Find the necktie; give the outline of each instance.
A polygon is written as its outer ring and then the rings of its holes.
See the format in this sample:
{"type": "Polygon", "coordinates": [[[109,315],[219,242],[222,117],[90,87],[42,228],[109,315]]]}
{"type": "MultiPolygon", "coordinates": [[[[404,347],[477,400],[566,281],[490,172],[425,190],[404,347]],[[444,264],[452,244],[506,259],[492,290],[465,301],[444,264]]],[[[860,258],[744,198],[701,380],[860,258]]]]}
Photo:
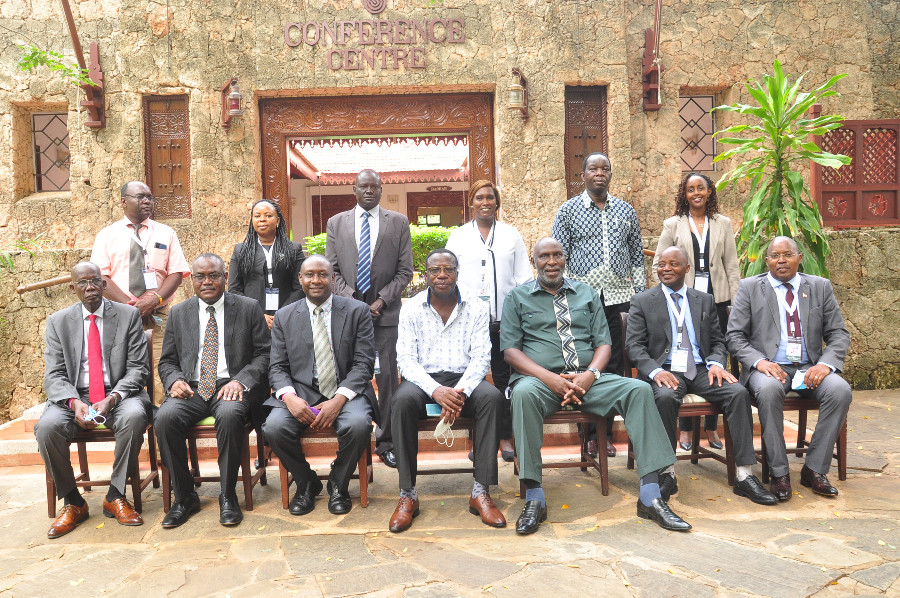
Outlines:
{"type": "Polygon", "coordinates": [[[93,405],[105,399],[105,388],[103,372],[102,351],[100,335],[95,314],[89,314],[90,321],[88,335],[88,363],[89,385],[89,400],[93,405]]]}
{"type": "Polygon", "coordinates": [[[364,295],[369,289],[371,285],[370,272],[371,265],[370,236],[370,227],[369,220],[370,214],[364,211],[362,218],[359,248],[358,259],[357,282],[357,291],[364,295]]]}
{"type": "MultiPolygon", "coordinates": [[[[129,291],[136,297],[140,297],[146,290],[143,275],[143,271],[145,264],[144,248],[132,238],[130,248],[129,271],[129,291]]],[[[134,235],[139,237],[138,231],[140,225],[129,224],[129,227],[134,227],[134,235]]]]}
{"type": "Polygon", "coordinates": [[[201,359],[200,373],[200,377],[198,389],[198,393],[205,401],[211,399],[215,389],[217,371],[219,342],[218,335],[218,327],[215,315],[215,308],[212,306],[207,306],[206,310],[210,313],[204,337],[204,341],[201,359]]]}
{"type": "Polygon", "coordinates": [[[315,317],[314,336],[314,349],[319,389],[322,395],[329,399],[333,397],[338,388],[332,349],[325,323],[323,309],[320,305],[313,312],[315,317]]]}
{"type": "MultiPolygon", "coordinates": [[[[693,380],[697,374],[695,359],[693,352],[693,348],[689,336],[688,331],[686,330],[683,321],[682,328],[681,342],[678,347],[687,351],[687,367],[685,373],[686,378],[693,380]]],[[[681,307],[680,307],[682,296],[678,293],[673,293],[672,295],[675,301],[676,308],[680,311],[681,307]]]]}
{"type": "Polygon", "coordinates": [[[571,319],[569,310],[564,291],[560,289],[555,296],[553,301],[557,322],[557,329],[561,340],[562,350],[566,371],[576,371],[579,367],[578,355],[575,346],[575,341],[571,333],[571,319]]]}
{"type": "MultiPolygon", "coordinates": [[[[798,337],[801,336],[801,332],[799,316],[799,309],[795,309],[793,314],[786,312],[786,323],[788,332],[788,336],[798,337]]],[[[795,299],[791,283],[783,283],[783,286],[787,288],[786,297],[786,302],[788,306],[792,305],[795,299]]]]}

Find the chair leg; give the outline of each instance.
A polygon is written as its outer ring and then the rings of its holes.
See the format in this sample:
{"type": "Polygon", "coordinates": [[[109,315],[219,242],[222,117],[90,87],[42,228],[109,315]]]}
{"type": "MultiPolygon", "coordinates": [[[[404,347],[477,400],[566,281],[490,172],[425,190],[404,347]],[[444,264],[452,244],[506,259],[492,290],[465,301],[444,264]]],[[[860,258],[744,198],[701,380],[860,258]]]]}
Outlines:
{"type": "Polygon", "coordinates": [[[162,489],[163,507],[164,513],[168,513],[171,507],[171,490],[172,492],[170,474],[168,469],[164,463],[160,463],[160,469],[162,480],[162,489]]]}
{"type": "MultiPolygon", "coordinates": [[[[609,496],[608,464],[608,456],[605,450],[603,450],[598,447],[598,457],[600,465],[601,488],[603,496],[609,496]]],[[[606,418],[598,418],[597,425],[597,430],[605,430],[607,425],[606,418]]]]}
{"type": "Polygon", "coordinates": [[[252,491],[253,485],[250,463],[249,430],[244,432],[242,445],[241,458],[241,465],[242,479],[245,497],[245,506],[248,511],[253,511],[252,491]]]}
{"type": "Polygon", "coordinates": [[[724,438],[727,478],[729,485],[733,486],[735,482],[736,470],[736,465],[734,456],[733,445],[727,418],[723,417],[724,431],[723,430],[724,438]]]}
{"type": "Polygon", "coordinates": [[[283,462],[279,458],[279,477],[281,490],[282,506],[284,510],[288,509],[290,500],[289,493],[289,486],[292,480],[289,479],[289,473],[284,466],[283,462]]]}
{"type": "MultiPolygon", "coordinates": [[[[587,465],[589,464],[588,457],[588,452],[589,434],[587,433],[589,426],[583,424],[578,431],[581,443],[580,451],[581,471],[583,472],[587,472],[587,465]]],[[[603,451],[599,451],[599,440],[598,443],[598,453],[603,451]]]]}
{"type": "Polygon", "coordinates": [[[366,449],[360,457],[357,467],[360,492],[360,501],[361,507],[366,508],[368,505],[368,477],[366,452],[370,451],[370,445],[367,444],[366,449]]]}
{"type": "Polygon", "coordinates": [[[701,419],[698,415],[692,418],[693,422],[693,439],[691,453],[693,458],[690,460],[692,464],[697,465],[698,463],[697,455],[699,455],[700,451],[701,421],[701,419]]]}
{"type": "Polygon", "coordinates": [[[761,458],[760,458],[762,473],[762,482],[765,484],[769,483],[770,479],[770,474],[765,443],[764,438],[761,437],[761,458]]]}
{"type": "MultiPolygon", "coordinates": [[[[798,411],[798,425],[797,442],[796,444],[797,450],[807,446],[806,437],[808,411],[805,408],[798,411]]],[[[803,451],[798,450],[794,453],[798,457],[803,457],[803,451]]]]}
{"type": "Polygon", "coordinates": [[[265,470],[267,463],[265,455],[265,450],[264,439],[261,430],[257,430],[256,433],[257,462],[258,460],[257,470],[262,469],[263,471],[262,475],[260,476],[259,483],[264,486],[268,485],[265,470]]]}
{"type": "Polygon", "coordinates": [[[847,421],[845,419],[837,440],[837,454],[839,478],[840,481],[845,481],[847,477],[847,421]]]}
{"type": "Polygon", "coordinates": [[[634,450],[632,441],[629,437],[628,448],[627,465],[627,469],[632,470],[635,468],[634,450]]]}
{"type": "Polygon", "coordinates": [[[130,473],[129,477],[132,490],[134,504],[134,508],[138,513],[142,512],[142,496],[141,487],[140,466],[138,461],[135,465],[134,470],[130,473]]]}
{"type": "Polygon", "coordinates": [[[151,425],[148,429],[148,447],[151,476],[155,471],[152,482],[154,488],[160,488],[159,471],[159,465],[157,455],[157,448],[155,434],[155,428],[151,425]]]}
{"type": "MultiPolygon", "coordinates": [[[[80,470],[83,475],[83,479],[86,481],[90,481],[90,477],[89,468],[86,451],[86,443],[80,440],[77,444],[77,448],[80,470]]],[[[92,486],[88,485],[84,487],[85,491],[90,491],[92,486]]]]}
{"type": "MultiPolygon", "coordinates": [[[[195,478],[200,476],[199,462],[197,444],[196,438],[188,437],[189,455],[192,469],[191,473],[195,478]]],[[[195,487],[199,488],[201,485],[200,481],[195,480],[195,487]]]]}
{"type": "Polygon", "coordinates": [[[55,518],[56,514],[55,506],[57,501],[55,484],[50,474],[49,470],[45,467],[46,485],[48,509],[48,516],[51,518],[55,518]]]}
{"type": "Polygon", "coordinates": [[[373,483],[374,479],[372,455],[373,451],[371,442],[369,442],[367,450],[365,454],[367,459],[366,466],[368,483],[373,483]]]}

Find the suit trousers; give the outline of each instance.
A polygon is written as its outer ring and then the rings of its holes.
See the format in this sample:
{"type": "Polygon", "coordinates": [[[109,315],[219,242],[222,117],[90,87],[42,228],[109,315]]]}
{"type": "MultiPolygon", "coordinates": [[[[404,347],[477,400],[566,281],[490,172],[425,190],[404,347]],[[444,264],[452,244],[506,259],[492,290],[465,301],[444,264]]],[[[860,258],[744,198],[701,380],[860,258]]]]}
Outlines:
{"type": "MultiPolygon", "coordinates": [[[[63,404],[48,402],[34,430],[39,452],[56,486],[58,498],[62,498],[77,487],[70,457],[70,446],[75,435],[83,429],[75,422],[74,411],[63,404]]],[[[111,478],[111,485],[124,495],[129,471],[137,465],[144,434],[148,421],[149,405],[138,397],[130,397],[121,401],[107,416],[106,427],[113,431],[115,436],[114,459],[111,478]]],[[[85,393],[83,400],[89,404],[85,393]]]]}
{"type": "MultiPolygon", "coordinates": [[[[485,486],[497,484],[498,478],[497,452],[499,447],[501,418],[506,399],[494,386],[482,380],[465,401],[461,416],[475,419],[474,460],[474,479],[485,486]]],[[[426,403],[434,401],[416,385],[408,381],[402,381],[395,395],[392,415],[393,427],[397,432],[395,439],[395,452],[397,459],[400,489],[412,489],[416,483],[418,443],[418,421],[426,417],[426,403]]],[[[463,374],[447,372],[430,374],[438,384],[454,388],[463,374]]]]}
{"type": "MultiPolygon", "coordinates": [[[[716,309],[721,331],[724,337],[727,331],[728,308],[731,304],[730,300],[722,302],[716,303],[716,309]]],[[[709,415],[704,417],[704,429],[708,431],[718,430],[718,416],[714,415],[709,415]]],[[[679,429],[683,432],[693,432],[693,418],[679,418],[679,429]]]]}
{"type": "Polygon", "coordinates": [[[399,381],[396,346],[398,339],[398,326],[378,326],[376,321],[374,328],[374,336],[375,348],[379,358],[380,373],[374,375],[378,389],[377,394],[380,418],[378,427],[376,431],[376,453],[380,455],[387,451],[393,450],[393,445],[391,427],[391,416],[392,398],[398,387],[399,381]]]}
{"type": "Polygon", "coordinates": [[[167,396],[154,418],[161,459],[170,471],[173,480],[175,500],[180,501],[187,495],[195,492],[193,478],[189,470],[186,438],[188,430],[198,422],[210,416],[214,416],[218,454],[218,463],[220,474],[220,489],[223,494],[234,494],[240,465],[242,437],[250,408],[247,392],[241,401],[216,399],[218,392],[229,380],[219,378],[212,398],[207,402],[197,394],[196,385],[190,384],[195,394],[186,399],[167,396]]]}
{"type": "MultiPolygon", "coordinates": [[[[828,374],[817,388],[797,391],[801,396],[816,399],[820,405],[818,422],[811,438],[805,464],[815,472],[826,475],[830,469],[836,441],[848,412],[852,398],[850,385],[837,373],[828,374]]],[[[791,365],[780,365],[787,375],[787,381],[782,384],[777,379],[768,377],[755,369],[751,372],[747,385],[751,394],[755,397],[762,430],[762,435],[766,445],[768,462],[773,476],[782,476],[790,474],[784,437],[783,410],[786,392],[790,389],[792,378],[799,367],[791,365]]]]}
{"type": "MultiPolygon", "coordinates": [[[[674,452],[666,437],[666,432],[654,403],[650,386],[645,382],[612,374],[603,373],[582,398],[582,403],[578,408],[587,413],[609,417],[616,413],[623,415],[627,432],[634,445],[639,476],[643,476],[674,464],[675,460],[674,452]]],[[[520,478],[542,482],[542,466],[541,449],[543,442],[544,418],[560,410],[561,399],[536,377],[526,377],[516,381],[512,391],[512,407],[513,427],[519,459],[520,478]]]]}
{"type": "MultiPolygon", "coordinates": [[[[623,357],[624,351],[622,338],[621,313],[627,313],[630,308],[630,301],[620,304],[604,305],[604,314],[606,318],[611,341],[611,354],[604,372],[621,376],[623,372],[623,357]]],[[[579,431],[583,425],[588,427],[588,436],[592,439],[597,439],[598,435],[595,425],[591,424],[577,424],[579,431]]],[[[613,435],[614,420],[610,417],[607,421],[606,437],[611,443],[613,435]]],[[[606,450],[601,445],[598,450],[606,450]]]]}
{"type": "MultiPolygon", "coordinates": [[[[505,397],[511,374],[510,366],[506,362],[504,358],[503,352],[500,348],[499,331],[499,322],[493,322],[489,329],[491,344],[491,361],[490,369],[493,383],[495,387],[505,397]]],[[[513,436],[512,430],[511,409],[510,400],[504,400],[504,407],[501,417],[501,439],[511,439],[513,436]]]]}
{"type": "MultiPolygon", "coordinates": [[[[345,492],[358,461],[371,439],[372,409],[364,396],[360,395],[354,399],[345,403],[335,421],[334,425],[338,440],[338,450],[330,476],[332,483],[345,492]]],[[[308,426],[294,418],[287,406],[272,408],[263,426],[264,434],[269,444],[285,467],[292,475],[297,484],[297,489],[302,489],[305,482],[311,480],[315,475],[305,457],[299,437],[308,426]]]]}
{"type": "Polygon", "coordinates": [[[678,389],[673,390],[664,386],[660,387],[653,381],[649,381],[654,395],[655,402],[674,451],[677,437],[676,423],[678,411],[686,394],[690,393],[699,395],[710,403],[714,403],[723,410],[728,423],[735,453],[735,463],[740,466],[748,466],[756,464],[757,460],[754,452],[753,441],[752,414],[749,394],[744,386],[737,382],[730,384],[724,380],[721,387],[715,383],[710,386],[707,367],[697,363],[697,373],[694,379],[689,381],[683,373],[671,372],[679,381],[678,389]]]}

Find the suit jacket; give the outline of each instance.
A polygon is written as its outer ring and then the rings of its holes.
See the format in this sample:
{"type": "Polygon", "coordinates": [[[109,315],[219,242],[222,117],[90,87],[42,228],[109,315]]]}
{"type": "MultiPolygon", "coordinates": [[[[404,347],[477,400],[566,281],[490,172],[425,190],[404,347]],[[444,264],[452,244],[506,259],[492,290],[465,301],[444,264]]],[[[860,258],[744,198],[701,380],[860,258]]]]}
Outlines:
{"type": "MultiPolygon", "coordinates": [[[[730,219],[720,214],[709,219],[709,232],[707,233],[709,245],[709,261],[710,280],[717,302],[734,301],[741,279],[734,235],[730,219]]],[[[656,270],[660,253],[668,247],[679,246],[685,249],[688,255],[691,270],[686,275],[685,283],[693,289],[695,258],[693,248],[692,233],[688,219],[691,216],[674,216],[665,220],[663,230],[658,242],[652,268],[652,277],[655,282],[659,282],[656,270]]]]}
{"type": "MultiPolygon", "coordinates": [[[[249,297],[256,300],[264,309],[266,280],[264,274],[265,256],[262,249],[257,247],[254,255],[253,268],[245,277],[238,265],[238,257],[245,243],[238,243],[234,248],[229,267],[228,291],[234,294],[249,297]]],[[[298,275],[305,256],[300,243],[291,241],[288,253],[283,260],[277,262],[273,259],[273,286],[279,289],[279,308],[283,307],[298,300],[304,296],[298,275]]]]}
{"type": "Polygon", "coordinates": [[[400,213],[381,208],[378,235],[371,264],[371,288],[365,297],[356,291],[358,251],[355,235],[355,208],[338,214],[327,220],[326,257],[333,266],[335,273],[334,294],[353,298],[369,303],[378,298],[384,299],[385,306],[375,324],[379,326],[398,326],[402,293],[412,279],[413,275],[411,240],[408,219],[400,213]]]}
{"type": "MultiPolygon", "coordinates": [[[[661,284],[632,297],[628,320],[626,347],[629,357],[642,376],[649,379],[649,373],[662,365],[669,358],[673,341],[668,306],[661,284]]],[[[725,364],[727,359],[725,343],[718,320],[714,299],[710,294],[687,288],[687,297],[696,339],[700,348],[701,358],[704,363],[710,360],[725,364]]]]}
{"type": "MultiPolygon", "coordinates": [[[[231,379],[242,383],[254,394],[268,391],[267,372],[269,361],[270,333],[260,305],[255,300],[225,292],[224,297],[224,346],[226,363],[231,379]]],[[[199,300],[195,296],[178,304],[171,309],[165,331],[161,357],[159,361],[158,370],[164,389],[168,392],[172,384],[179,379],[189,382],[193,380],[201,344],[199,325],[199,300]]]]}
{"type": "MultiPolygon", "coordinates": [[[[781,324],[777,296],[765,273],[742,280],[730,315],[726,337],[727,349],[742,363],[741,381],[746,382],[750,375],[753,364],[760,359],[774,360],[781,338],[781,324]]],[[[834,294],[832,284],[825,278],[800,273],[801,282],[797,292],[803,338],[809,361],[814,365],[822,361],[841,371],[850,342],[850,336],[834,294]]]]}
{"type": "MultiPolygon", "coordinates": [[[[144,387],[150,372],[147,360],[147,345],[141,322],[140,312],[135,307],[103,299],[103,327],[101,340],[112,391],[119,393],[123,399],[133,396],[139,396],[149,402],[144,387]]],[[[44,355],[45,363],[44,389],[49,401],[60,403],[79,396],[76,386],[81,363],[84,341],[84,321],[81,302],[52,314],[47,320],[45,336],[46,346],[44,355]]]]}
{"type": "MultiPolygon", "coordinates": [[[[331,316],[332,343],[335,360],[338,387],[346,387],[358,394],[353,400],[366,400],[371,405],[374,420],[379,422],[379,411],[371,380],[374,369],[374,329],[369,309],[365,303],[352,299],[334,295],[331,316]]],[[[302,300],[278,311],[273,322],[269,379],[274,391],[291,385],[301,398],[312,404],[318,401],[321,395],[313,382],[313,371],[315,364],[313,333],[307,301],[302,300]]],[[[273,396],[264,404],[278,408],[286,408],[283,402],[273,396]]]]}

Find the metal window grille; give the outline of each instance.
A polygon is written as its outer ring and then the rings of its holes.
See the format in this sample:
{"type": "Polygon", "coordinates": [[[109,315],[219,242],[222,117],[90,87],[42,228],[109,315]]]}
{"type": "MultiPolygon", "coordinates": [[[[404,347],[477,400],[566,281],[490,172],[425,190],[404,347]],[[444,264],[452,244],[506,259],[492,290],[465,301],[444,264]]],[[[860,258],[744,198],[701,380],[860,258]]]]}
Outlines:
{"type": "Polygon", "coordinates": [[[679,97],[679,113],[681,128],[682,147],[681,152],[682,172],[701,171],[715,171],[715,166],[713,160],[716,154],[716,144],[713,136],[716,130],[714,116],[711,111],[715,104],[715,98],[711,95],[691,95],[679,97]]]}
{"type": "Polygon", "coordinates": [[[67,124],[67,113],[34,113],[32,119],[35,184],[36,191],[50,192],[55,191],[70,191],[70,162],[69,139],[67,124]]]}

